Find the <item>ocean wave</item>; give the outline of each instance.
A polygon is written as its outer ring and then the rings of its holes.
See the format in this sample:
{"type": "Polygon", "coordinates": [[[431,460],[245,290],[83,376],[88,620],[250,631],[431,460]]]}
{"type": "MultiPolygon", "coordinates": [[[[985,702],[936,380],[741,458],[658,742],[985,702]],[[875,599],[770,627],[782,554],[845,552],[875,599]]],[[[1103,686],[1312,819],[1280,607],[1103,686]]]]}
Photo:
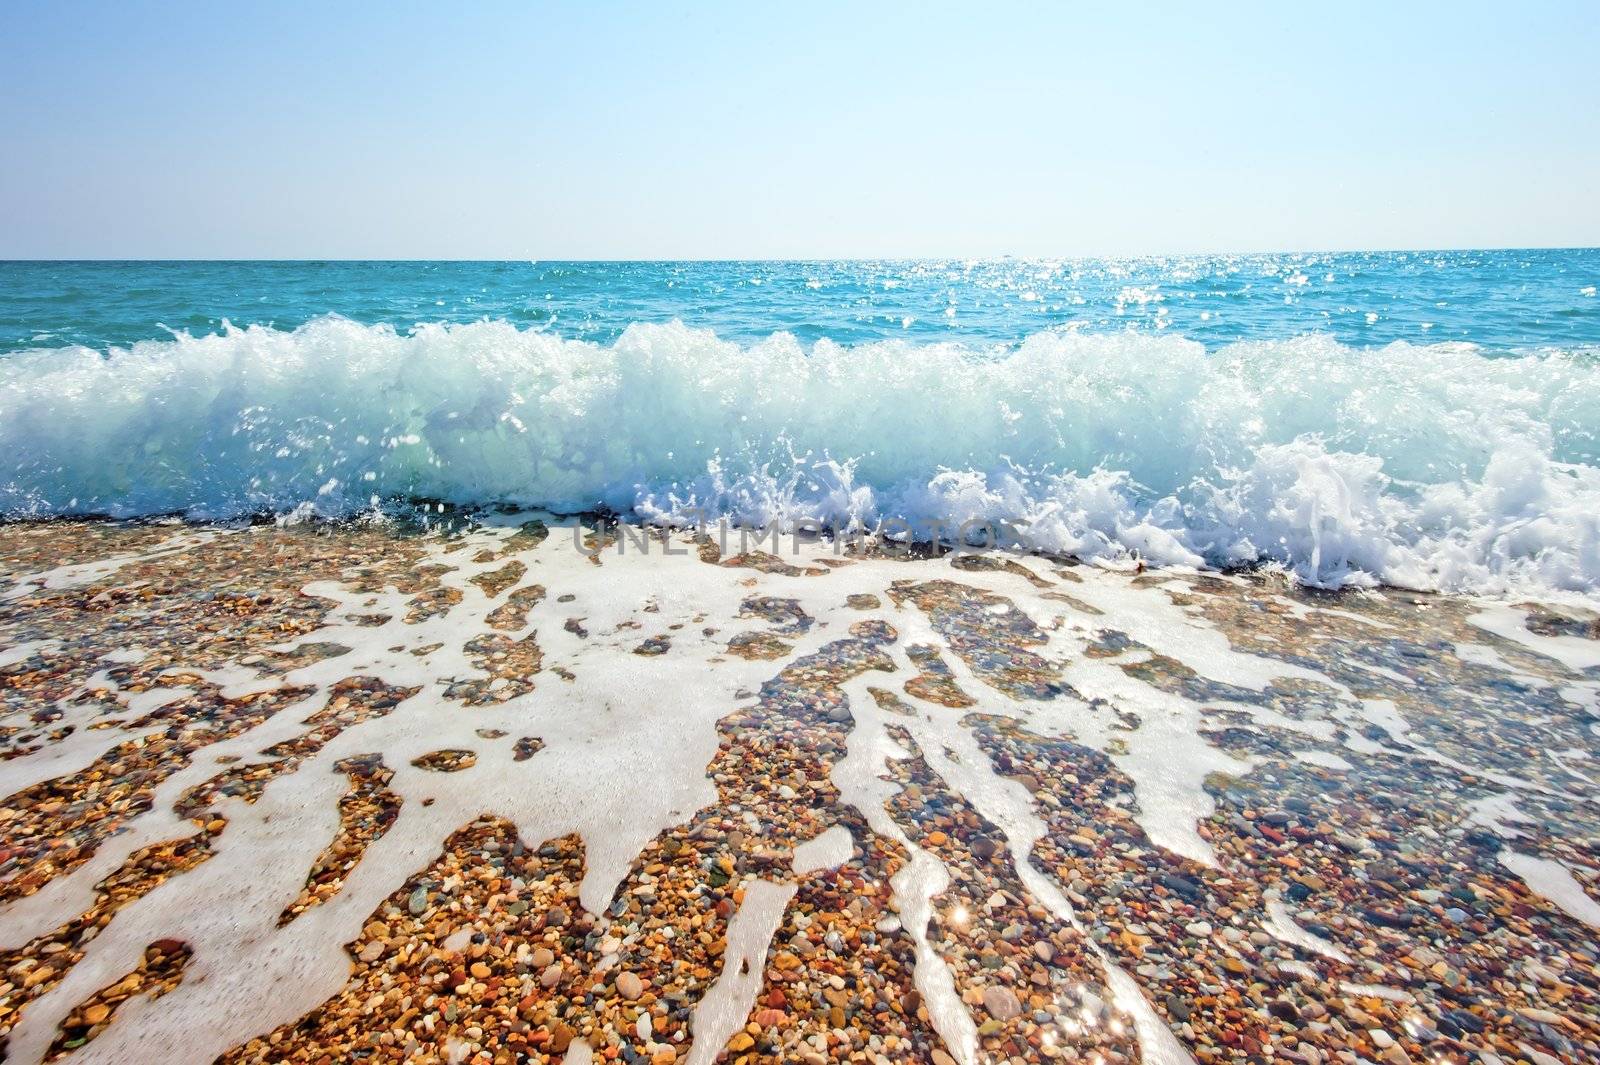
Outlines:
{"type": "Polygon", "coordinates": [[[1321,335],[1215,349],[1169,335],[1042,333],[996,351],[896,342],[803,345],[784,333],[745,347],[679,324],[632,326],[609,346],[571,340],[497,321],[397,329],[325,317],[290,331],[257,326],[98,351],[82,348],[25,351],[0,359],[0,511],[9,516],[185,514],[199,519],[296,510],[345,516],[387,499],[432,499],[460,505],[511,503],[568,512],[607,509],[662,523],[714,514],[747,524],[1007,521],[1038,551],[1189,565],[1280,564],[1303,582],[1326,587],[1375,584],[1493,593],[1527,590],[1600,591],[1600,357],[1585,351],[1492,356],[1460,343],[1350,348],[1321,335]]]}

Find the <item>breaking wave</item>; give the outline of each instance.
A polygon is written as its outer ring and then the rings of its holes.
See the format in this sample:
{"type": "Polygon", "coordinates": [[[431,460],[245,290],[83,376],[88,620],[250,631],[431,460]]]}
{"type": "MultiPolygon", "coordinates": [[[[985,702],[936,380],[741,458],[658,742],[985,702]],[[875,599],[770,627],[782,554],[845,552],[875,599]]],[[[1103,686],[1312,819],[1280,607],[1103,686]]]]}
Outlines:
{"type": "Polygon", "coordinates": [[[84,348],[26,351],[0,360],[0,510],[9,516],[184,514],[201,519],[297,510],[345,516],[387,499],[431,499],[462,505],[509,503],[569,511],[609,509],[650,521],[683,522],[702,512],[750,524],[1006,521],[1022,528],[1027,547],[1079,556],[1193,565],[1282,564],[1300,581],[1327,587],[1377,583],[1495,593],[1530,590],[1600,591],[1600,356],[1591,351],[1489,355],[1468,344],[1350,348],[1325,337],[1239,343],[1211,352],[1178,336],[1049,332],[995,352],[899,342],[804,346],[784,333],[745,347],[679,324],[632,326],[611,346],[575,341],[494,321],[399,330],[327,317],[290,331],[258,326],[98,352],[84,348]]]}

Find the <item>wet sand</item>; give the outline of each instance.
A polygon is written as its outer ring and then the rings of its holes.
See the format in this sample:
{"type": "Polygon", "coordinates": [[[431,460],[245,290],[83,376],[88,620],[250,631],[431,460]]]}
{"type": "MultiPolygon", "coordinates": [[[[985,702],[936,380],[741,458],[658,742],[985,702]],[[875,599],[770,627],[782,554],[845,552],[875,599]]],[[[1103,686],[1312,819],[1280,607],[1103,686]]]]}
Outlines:
{"type": "Polygon", "coordinates": [[[829,1062],[1528,1062],[1600,1061],[1600,618],[1581,607],[1384,592],[1328,594],[1293,589],[1273,575],[1114,571],[1032,556],[903,557],[667,534],[580,537],[567,523],[504,514],[435,525],[245,526],[60,522],[0,525],[0,1018],[8,1061],[829,1062]]]}

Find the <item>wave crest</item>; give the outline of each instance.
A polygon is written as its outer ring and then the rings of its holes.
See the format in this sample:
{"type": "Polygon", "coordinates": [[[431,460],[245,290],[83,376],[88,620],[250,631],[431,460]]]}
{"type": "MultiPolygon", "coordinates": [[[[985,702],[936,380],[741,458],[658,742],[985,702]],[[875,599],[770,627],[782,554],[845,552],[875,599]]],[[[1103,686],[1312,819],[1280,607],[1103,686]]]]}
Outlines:
{"type": "Polygon", "coordinates": [[[328,317],[289,331],[256,326],[112,349],[31,350],[0,360],[0,445],[12,459],[0,489],[0,510],[11,517],[79,514],[229,516],[307,506],[324,515],[352,514],[378,499],[427,498],[463,505],[510,503],[570,511],[604,508],[667,522],[701,511],[748,523],[995,520],[1022,524],[1029,547],[1093,558],[1140,557],[1183,565],[1281,562],[1300,580],[1325,587],[1371,583],[1490,592],[1530,588],[1596,593],[1600,580],[1600,361],[1587,351],[1490,358],[1467,344],[1349,348],[1324,337],[1236,344],[1213,352],[1175,335],[1041,333],[1004,352],[898,342],[803,347],[786,334],[744,348],[679,324],[632,326],[611,346],[575,341],[497,321],[420,326],[408,332],[328,317]]]}

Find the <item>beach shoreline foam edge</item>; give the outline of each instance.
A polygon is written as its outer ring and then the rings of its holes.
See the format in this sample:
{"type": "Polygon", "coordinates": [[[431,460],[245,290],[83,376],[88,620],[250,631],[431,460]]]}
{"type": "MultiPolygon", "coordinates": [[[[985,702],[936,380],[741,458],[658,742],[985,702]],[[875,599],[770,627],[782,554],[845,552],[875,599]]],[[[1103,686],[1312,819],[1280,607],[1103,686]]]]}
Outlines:
{"type": "Polygon", "coordinates": [[[1570,891],[1595,891],[1594,677],[1577,654],[1597,619],[1579,609],[1535,605],[1487,615],[1478,600],[1404,592],[1308,593],[1258,575],[1081,567],[1037,556],[731,551],[688,530],[646,532],[657,551],[546,515],[496,514],[421,526],[303,523],[222,528],[64,521],[0,525],[10,586],[0,603],[6,693],[5,1011],[13,1059],[119,1060],[169,1044],[241,1061],[422,1049],[459,1062],[512,1045],[542,1061],[609,1050],[674,1061],[712,1030],[750,1060],[909,1060],[1139,1056],[1136,1035],[1201,1059],[1274,1040],[1300,1054],[1542,1047],[1557,1055],[1592,1045],[1592,941],[1570,891]],[[734,972],[720,964],[718,933],[740,927],[734,972]],[[1542,876],[1523,882],[1507,852],[1534,857],[1542,876]],[[1507,966],[1532,980],[1503,1006],[1507,966]],[[828,859],[796,862],[826,836],[828,859]],[[1562,897],[1537,894],[1562,869],[1562,897]]]}
{"type": "Polygon", "coordinates": [[[218,519],[261,513],[351,516],[382,502],[426,498],[465,508],[498,504],[619,513],[640,521],[684,525],[703,515],[749,526],[1005,523],[1024,531],[1026,547],[1050,554],[1222,567],[1273,561],[1316,587],[1382,584],[1465,592],[1593,594],[1600,583],[1600,364],[1591,350],[1491,353],[1460,343],[1353,348],[1318,335],[1207,348],[1172,335],[1041,332],[1003,351],[900,342],[802,345],[784,334],[742,346],[678,323],[630,326],[613,344],[585,343],[496,321],[399,329],[325,317],[289,331],[257,326],[98,351],[80,348],[23,351],[0,360],[0,444],[13,459],[0,488],[0,510],[10,517],[182,515],[218,519]]]}

